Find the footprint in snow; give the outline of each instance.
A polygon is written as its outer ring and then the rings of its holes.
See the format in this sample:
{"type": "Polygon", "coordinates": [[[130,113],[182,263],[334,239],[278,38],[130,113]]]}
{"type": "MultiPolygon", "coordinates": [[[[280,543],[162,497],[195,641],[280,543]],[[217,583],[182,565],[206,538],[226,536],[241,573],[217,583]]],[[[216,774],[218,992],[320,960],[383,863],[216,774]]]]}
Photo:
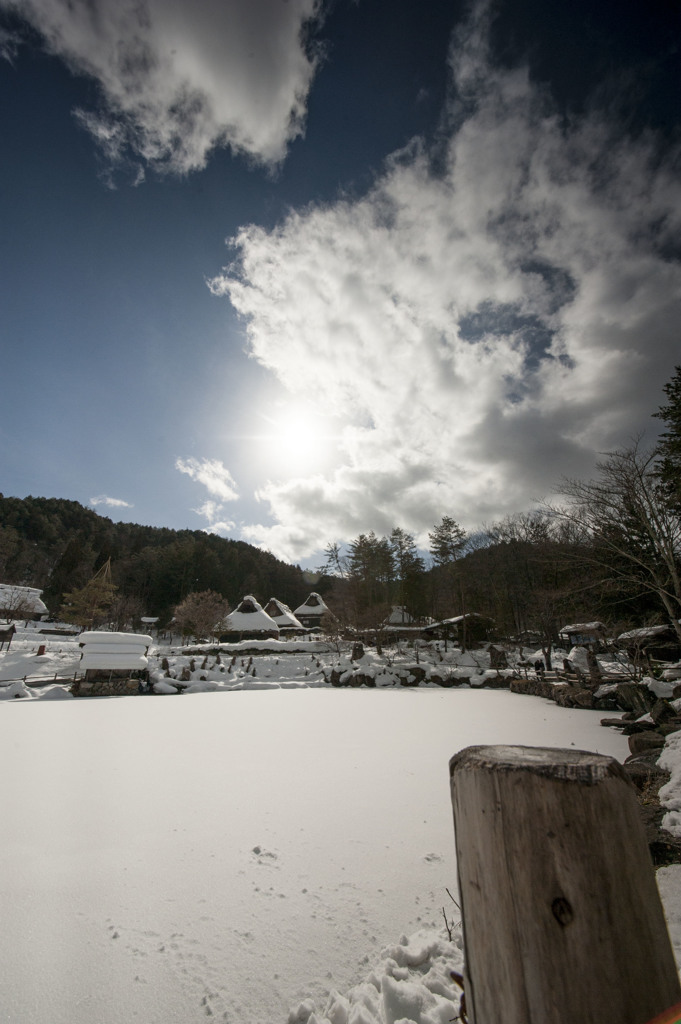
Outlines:
{"type": "Polygon", "coordinates": [[[261,846],[257,845],[251,851],[259,864],[271,864],[279,858],[276,853],[263,849],[261,846]]]}

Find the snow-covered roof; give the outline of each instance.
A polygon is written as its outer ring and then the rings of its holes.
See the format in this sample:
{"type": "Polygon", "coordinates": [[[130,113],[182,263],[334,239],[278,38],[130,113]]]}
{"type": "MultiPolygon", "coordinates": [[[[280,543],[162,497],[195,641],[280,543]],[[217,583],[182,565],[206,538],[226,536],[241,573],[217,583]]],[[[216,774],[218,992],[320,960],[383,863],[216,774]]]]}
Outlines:
{"type": "Polygon", "coordinates": [[[479,613],[472,612],[460,615],[442,620],[434,625],[457,624],[468,618],[485,618],[479,613]]]}
{"type": "Polygon", "coordinates": [[[392,606],[391,612],[388,617],[384,620],[384,624],[405,625],[414,622],[414,618],[406,610],[403,606],[392,606]]]}
{"type": "Polygon", "coordinates": [[[602,622],[596,621],[592,622],[567,625],[559,629],[559,633],[588,633],[600,631],[604,631],[606,627],[602,622]]]}
{"type": "Polygon", "coordinates": [[[26,609],[37,615],[47,614],[48,610],[41,598],[42,589],[6,584],[0,584],[0,608],[4,610],[15,611],[26,609]]]}
{"type": "Polygon", "coordinates": [[[80,669],[119,670],[139,670],[147,667],[146,655],[148,647],[152,642],[152,638],[145,634],[103,631],[86,631],[80,634],[79,643],[83,648],[80,669]]]}
{"type": "Polygon", "coordinates": [[[100,630],[98,631],[85,631],[80,634],[79,643],[91,647],[103,645],[108,646],[146,648],[153,642],[152,637],[145,634],[140,634],[100,630]]]}
{"type": "Polygon", "coordinates": [[[669,625],[658,625],[630,630],[619,635],[618,640],[638,640],[648,638],[665,634],[673,628],[669,625]]]}
{"type": "Polygon", "coordinates": [[[279,627],[272,617],[268,615],[256,599],[251,595],[246,595],[236,609],[225,617],[223,631],[228,632],[279,632],[279,627]]]}
{"type": "Polygon", "coordinates": [[[307,615],[305,616],[318,615],[321,617],[324,613],[329,612],[329,609],[319,594],[315,592],[311,592],[303,604],[294,610],[294,616],[307,615]]]}
{"type": "Polygon", "coordinates": [[[295,615],[287,605],[275,598],[271,598],[265,607],[265,611],[277,624],[281,628],[304,628],[295,615]]]}

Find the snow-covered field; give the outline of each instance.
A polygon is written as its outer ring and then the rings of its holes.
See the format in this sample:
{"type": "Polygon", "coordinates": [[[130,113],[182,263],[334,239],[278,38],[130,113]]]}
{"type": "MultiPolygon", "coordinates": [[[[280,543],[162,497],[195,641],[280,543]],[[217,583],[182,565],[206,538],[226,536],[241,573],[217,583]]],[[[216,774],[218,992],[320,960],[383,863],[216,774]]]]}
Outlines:
{"type": "Polygon", "coordinates": [[[0,1019],[35,1024],[197,1024],[212,1017],[241,1024],[271,1024],[309,1015],[313,1004],[335,1024],[360,1024],[395,1019],[408,1007],[414,1020],[444,1022],[455,1016],[446,965],[460,963],[460,950],[444,941],[442,907],[456,916],[445,890],[456,886],[452,819],[448,788],[448,758],[467,744],[497,742],[582,747],[625,758],[626,739],[599,726],[600,713],[561,709],[549,702],[499,691],[425,689],[351,690],[295,689],[201,693],[179,699],[150,696],[88,700],[9,700],[0,715],[1,812],[4,841],[0,850],[0,964],[0,1019]],[[407,945],[399,939],[419,931],[421,935],[407,945]]]}

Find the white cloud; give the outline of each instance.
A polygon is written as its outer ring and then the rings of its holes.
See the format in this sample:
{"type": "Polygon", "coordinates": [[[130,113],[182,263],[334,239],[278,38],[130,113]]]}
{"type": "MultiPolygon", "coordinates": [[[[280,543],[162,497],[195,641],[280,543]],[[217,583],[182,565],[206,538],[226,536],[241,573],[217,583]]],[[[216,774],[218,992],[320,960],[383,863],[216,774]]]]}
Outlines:
{"type": "Polygon", "coordinates": [[[594,453],[623,443],[643,427],[656,427],[650,417],[662,400],[661,388],[678,360],[678,325],[681,319],[681,266],[673,255],[681,226],[681,182],[652,135],[633,140],[597,112],[564,124],[522,67],[505,71],[491,65],[486,49],[484,7],[480,6],[454,41],[450,139],[438,172],[419,143],[396,155],[366,197],[293,213],[273,231],[247,225],[234,240],[239,260],[212,283],[213,291],[227,295],[246,320],[251,353],[294,394],[314,397],[320,408],[344,419],[343,464],[324,476],[270,481],[258,495],[270,507],[275,526],[252,525],[244,535],[284,557],[298,559],[332,541],[400,524],[422,537],[446,512],[473,528],[548,495],[561,475],[591,473],[594,453]]]}
{"type": "Polygon", "coordinates": [[[121,499],[113,498],[106,495],[98,495],[100,496],[90,498],[90,504],[94,506],[103,505],[110,507],[117,507],[132,508],[134,505],[121,499]]]}
{"type": "Polygon", "coordinates": [[[203,531],[207,533],[214,533],[220,535],[226,535],[232,532],[235,528],[236,524],[232,521],[220,518],[224,511],[224,505],[221,503],[207,500],[199,507],[191,510],[207,520],[208,524],[203,531]]]}
{"type": "Polygon", "coordinates": [[[102,105],[100,110],[77,112],[82,124],[93,134],[109,160],[118,161],[127,151],[158,168],[183,173],[203,167],[211,148],[222,145],[268,165],[284,158],[288,144],[303,131],[307,95],[317,63],[304,36],[319,14],[318,0],[155,0],[90,0],[86,3],[56,0],[0,0],[0,8],[17,11],[43,35],[47,49],[62,58],[75,73],[90,76],[101,86],[102,105]]]}
{"type": "MultiPolygon", "coordinates": [[[[187,459],[177,458],[175,464],[177,469],[205,487],[210,494],[218,498],[221,502],[237,500],[239,496],[236,483],[228,470],[221,461],[216,459],[212,460],[205,458],[200,460],[192,457],[187,459]]],[[[203,507],[204,511],[208,505],[215,509],[214,503],[207,501],[203,507]]]]}

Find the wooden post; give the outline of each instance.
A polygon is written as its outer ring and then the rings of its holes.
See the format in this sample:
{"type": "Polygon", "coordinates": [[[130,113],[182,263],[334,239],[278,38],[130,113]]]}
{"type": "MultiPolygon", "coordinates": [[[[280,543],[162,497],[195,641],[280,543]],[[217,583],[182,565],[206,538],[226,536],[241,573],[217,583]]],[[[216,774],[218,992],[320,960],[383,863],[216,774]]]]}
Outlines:
{"type": "Polygon", "coordinates": [[[468,747],[450,760],[450,772],[465,953],[465,989],[468,1019],[473,1024],[644,1024],[681,1001],[681,990],[634,790],[620,765],[613,758],[581,751],[509,746],[468,747]]]}

